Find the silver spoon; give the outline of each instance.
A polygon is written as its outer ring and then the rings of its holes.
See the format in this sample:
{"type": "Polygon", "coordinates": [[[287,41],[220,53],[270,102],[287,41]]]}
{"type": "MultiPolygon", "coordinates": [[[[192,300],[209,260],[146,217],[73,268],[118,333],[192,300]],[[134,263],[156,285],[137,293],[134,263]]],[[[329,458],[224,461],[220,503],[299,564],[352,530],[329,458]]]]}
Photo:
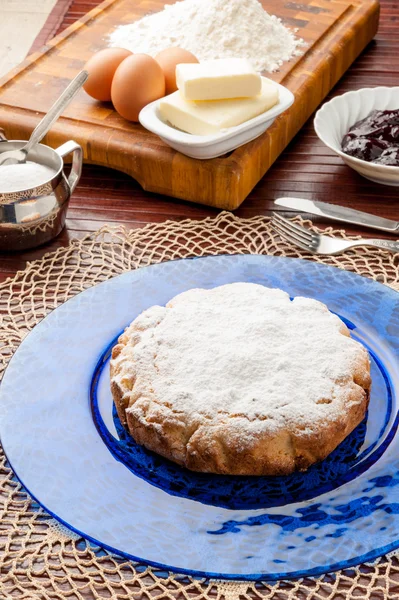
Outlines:
{"type": "Polygon", "coordinates": [[[88,71],[81,71],[70,83],[62,94],[39,123],[33,131],[29,140],[22,148],[1,153],[0,156],[0,165],[7,165],[21,163],[25,162],[28,154],[36,144],[38,144],[46,134],[54,123],[69,104],[88,78],[88,71]]]}

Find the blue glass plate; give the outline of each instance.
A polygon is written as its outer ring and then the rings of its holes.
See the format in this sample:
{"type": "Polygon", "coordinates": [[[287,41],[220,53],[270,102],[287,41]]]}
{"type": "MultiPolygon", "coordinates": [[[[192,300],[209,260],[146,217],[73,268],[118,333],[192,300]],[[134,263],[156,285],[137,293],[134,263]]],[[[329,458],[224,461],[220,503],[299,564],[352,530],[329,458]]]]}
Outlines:
{"type": "Polygon", "coordinates": [[[398,421],[399,294],[382,285],[346,271],[298,259],[248,255],[210,257],[166,263],[129,272],[83,292],[54,311],[29,334],[11,360],[0,388],[0,436],[13,470],[31,495],[49,512],[74,531],[118,554],[166,569],[202,576],[233,579],[272,580],[316,575],[368,561],[399,547],[399,443],[396,433],[398,421]],[[369,410],[365,420],[326,460],[303,473],[285,477],[231,477],[193,473],[136,445],[123,429],[113,408],[109,385],[109,351],[119,334],[143,309],[155,304],[163,305],[176,294],[194,287],[209,288],[238,280],[284,289],[291,297],[301,295],[319,299],[346,322],[354,338],[366,346],[371,356],[373,382],[369,410]]]}

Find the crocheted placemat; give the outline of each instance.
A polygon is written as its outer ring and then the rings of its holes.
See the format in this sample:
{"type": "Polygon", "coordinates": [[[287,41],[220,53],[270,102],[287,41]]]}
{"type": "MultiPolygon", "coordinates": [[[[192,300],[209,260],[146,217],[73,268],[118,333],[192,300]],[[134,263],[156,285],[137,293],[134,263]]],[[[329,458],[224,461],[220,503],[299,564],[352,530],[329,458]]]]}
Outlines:
{"type": "MultiPolygon", "coordinates": [[[[2,453],[0,459],[0,600],[46,600],[143,599],[220,599],[231,600],[261,598],[272,600],[341,600],[345,599],[392,600],[399,597],[399,562],[394,553],[367,564],[315,578],[273,583],[225,582],[194,579],[160,571],[127,561],[89,543],[61,526],[32,500],[16,480],[2,453]]],[[[390,286],[399,291],[399,255],[393,255],[379,249],[356,249],[338,257],[311,257],[286,244],[273,231],[268,218],[260,217],[244,220],[227,213],[220,213],[217,217],[198,221],[189,220],[150,225],[138,230],[128,231],[122,228],[104,227],[94,234],[31,263],[13,278],[0,285],[0,378],[13,353],[26,335],[47,313],[82,290],[125,271],[164,261],[187,257],[220,254],[265,254],[306,258],[352,271],[390,286]]],[[[346,237],[343,231],[329,228],[327,232],[346,237]]]]}

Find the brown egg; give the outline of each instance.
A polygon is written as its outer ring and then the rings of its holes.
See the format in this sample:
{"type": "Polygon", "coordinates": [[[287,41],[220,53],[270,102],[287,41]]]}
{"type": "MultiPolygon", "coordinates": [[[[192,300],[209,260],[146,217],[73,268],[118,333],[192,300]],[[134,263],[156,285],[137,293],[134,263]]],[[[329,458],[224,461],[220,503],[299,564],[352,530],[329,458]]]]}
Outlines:
{"type": "Polygon", "coordinates": [[[150,56],[143,54],[134,54],[123,61],[117,69],[112,83],[111,96],[114,107],[119,114],[127,120],[138,121],[138,115],[142,108],[151,102],[165,95],[165,80],[163,72],[159,64],[150,56]]]}
{"type": "Polygon", "coordinates": [[[88,71],[89,76],[83,87],[86,92],[92,97],[98,100],[107,101],[111,101],[111,87],[113,78],[117,68],[127,57],[132,55],[131,51],[121,48],[106,48],[93,55],[87,62],[84,68],[88,71]]]}
{"type": "Polygon", "coordinates": [[[160,52],[155,56],[155,60],[160,64],[165,76],[165,81],[166,95],[173,93],[177,90],[176,81],[176,65],[183,63],[199,63],[198,59],[193,54],[188,51],[178,47],[171,47],[160,52]]]}

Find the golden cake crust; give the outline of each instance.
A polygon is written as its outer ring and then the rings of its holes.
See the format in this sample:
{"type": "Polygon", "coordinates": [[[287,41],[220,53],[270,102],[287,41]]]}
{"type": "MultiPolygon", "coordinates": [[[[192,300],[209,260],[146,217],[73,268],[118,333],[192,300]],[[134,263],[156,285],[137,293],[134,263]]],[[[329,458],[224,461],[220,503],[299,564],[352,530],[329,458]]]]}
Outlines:
{"type": "Polygon", "coordinates": [[[285,475],[304,469],[328,456],[364,418],[368,405],[371,380],[368,352],[351,338],[345,325],[320,302],[303,298],[290,299],[284,292],[252,284],[237,283],[210,290],[190,290],[172,299],[166,307],[152,307],[140,315],[120,337],[112,352],[111,367],[111,390],[119,417],[136,442],[191,470],[234,475],[285,475]]]}

